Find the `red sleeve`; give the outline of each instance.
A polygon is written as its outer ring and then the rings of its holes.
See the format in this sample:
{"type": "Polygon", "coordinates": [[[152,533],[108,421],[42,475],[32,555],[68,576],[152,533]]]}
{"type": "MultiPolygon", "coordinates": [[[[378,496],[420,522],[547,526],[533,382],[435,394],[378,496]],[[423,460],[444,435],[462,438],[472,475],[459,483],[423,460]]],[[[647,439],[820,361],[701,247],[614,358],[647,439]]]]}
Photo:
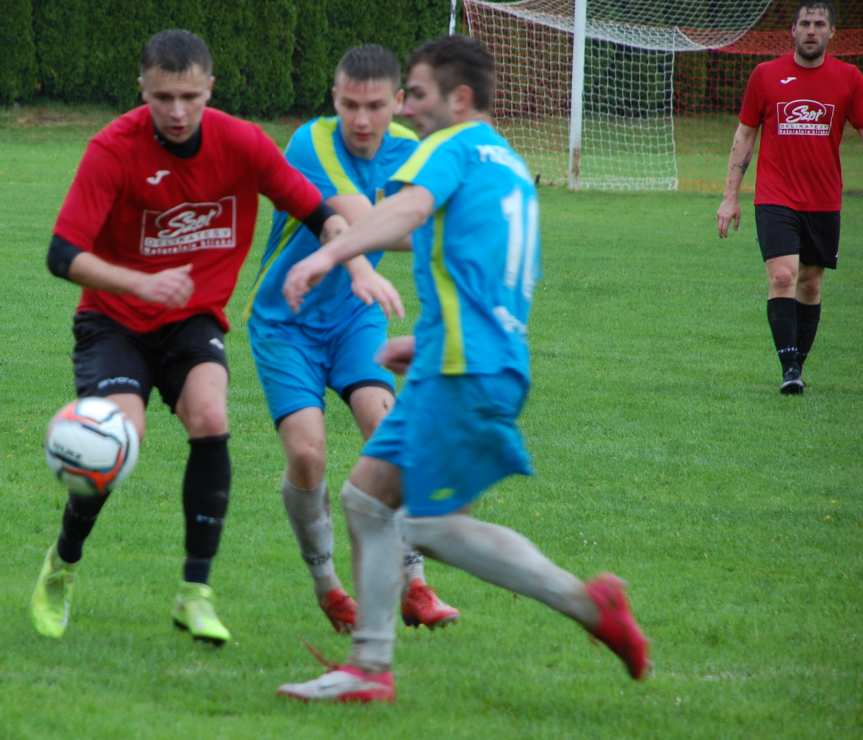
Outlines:
{"type": "Polygon", "coordinates": [[[258,170],[261,174],[260,191],[273,203],[277,210],[285,211],[299,220],[303,220],[313,212],[322,202],[322,196],[319,190],[301,173],[288,163],[282,153],[271,139],[261,130],[257,129],[259,144],[258,170]]]}
{"type": "Polygon", "coordinates": [[[101,145],[91,140],[79,165],[77,172],[59,213],[53,233],[84,250],[91,251],[97,237],[109,215],[122,184],[122,173],[119,161],[101,145]]]}
{"type": "Polygon", "coordinates": [[[739,121],[745,125],[755,128],[759,127],[762,121],[761,78],[759,65],[753,70],[748,81],[739,117],[739,121]]]}
{"type": "Polygon", "coordinates": [[[847,115],[848,120],[855,128],[859,130],[863,129],[863,73],[858,67],[852,67],[852,73],[853,77],[852,84],[852,93],[847,115]]]}

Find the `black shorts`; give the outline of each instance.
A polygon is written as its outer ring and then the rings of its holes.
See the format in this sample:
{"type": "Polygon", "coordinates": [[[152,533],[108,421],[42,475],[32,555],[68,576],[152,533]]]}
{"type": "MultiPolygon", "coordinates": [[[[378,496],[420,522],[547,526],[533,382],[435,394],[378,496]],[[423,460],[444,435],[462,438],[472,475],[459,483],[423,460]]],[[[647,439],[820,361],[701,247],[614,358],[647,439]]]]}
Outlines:
{"type": "Polygon", "coordinates": [[[755,205],[755,216],[758,241],[764,261],[780,256],[799,255],[800,263],[832,269],[836,268],[838,259],[840,226],[840,212],[800,212],[784,206],[772,205],[755,205]]]}
{"type": "Polygon", "coordinates": [[[182,321],[166,325],[153,332],[137,333],[99,313],[85,312],[74,316],[73,327],[75,342],[73,358],[76,391],[78,396],[105,396],[122,393],[132,393],[141,397],[146,405],[153,387],[158,389],[164,403],[174,410],[188,374],[197,365],[206,362],[214,362],[228,369],[224,346],[224,333],[214,317],[207,314],[196,315],[182,321]]]}

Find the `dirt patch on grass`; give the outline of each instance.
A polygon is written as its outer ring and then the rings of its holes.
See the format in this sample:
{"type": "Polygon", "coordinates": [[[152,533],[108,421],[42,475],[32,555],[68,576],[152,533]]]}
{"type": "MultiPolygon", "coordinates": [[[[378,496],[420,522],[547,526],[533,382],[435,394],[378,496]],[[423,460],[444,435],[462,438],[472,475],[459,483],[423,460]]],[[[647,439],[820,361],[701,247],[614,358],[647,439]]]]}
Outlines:
{"type": "Polygon", "coordinates": [[[0,121],[7,127],[30,128],[84,127],[92,128],[99,127],[116,116],[118,112],[105,108],[77,106],[42,105],[32,106],[13,106],[4,110],[0,114],[0,121]]]}

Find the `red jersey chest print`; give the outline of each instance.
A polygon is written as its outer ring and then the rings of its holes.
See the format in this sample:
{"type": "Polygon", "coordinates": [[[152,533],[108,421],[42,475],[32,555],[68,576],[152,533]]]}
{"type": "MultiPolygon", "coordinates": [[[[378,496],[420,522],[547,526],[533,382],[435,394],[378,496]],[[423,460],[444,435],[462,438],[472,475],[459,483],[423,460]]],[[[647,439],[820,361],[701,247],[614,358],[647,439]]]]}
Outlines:
{"type": "Polygon", "coordinates": [[[188,253],[203,249],[234,249],[237,245],[237,195],[229,195],[214,201],[184,202],[165,211],[144,210],[142,221],[140,251],[143,256],[152,256],[188,253]]]}
{"type": "Polygon", "coordinates": [[[782,136],[796,135],[807,136],[831,136],[835,105],[814,100],[804,99],[777,102],[777,135],[782,136]]]}

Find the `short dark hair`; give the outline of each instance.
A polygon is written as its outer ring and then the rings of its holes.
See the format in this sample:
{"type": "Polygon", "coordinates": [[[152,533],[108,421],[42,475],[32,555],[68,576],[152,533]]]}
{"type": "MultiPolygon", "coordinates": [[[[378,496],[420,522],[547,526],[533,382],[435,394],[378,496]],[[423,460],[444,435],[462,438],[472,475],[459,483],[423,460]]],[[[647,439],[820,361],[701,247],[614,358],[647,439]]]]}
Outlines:
{"type": "Polygon", "coordinates": [[[470,87],[474,95],[474,105],[478,111],[487,112],[491,109],[494,93],[495,71],[493,58],[481,43],[471,38],[459,35],[451,35],[427,42],[414,51],[408,62],[408,70],[423,62],[430,66],[442,94],[447,95],[458,86],[463,84],[470,87]]]}
{"type": "Polygon", "coordinates": [[[153,67],[158,67],[167,72],[181,73],[187,71],[194,65],[198,65],[206,75],[212,74],[213,62],[210,52],[205,42],[198,36],[186,30],[178,29],[168,29],[160,32],[151,37],[142,51],[140,59],[140,68],[141,74],[153,67]]]}
{"type": "Polygon", "coordinates": [[[398,60],[394,53],[385,47],[375,44],[366,44],[348,49],[341,58],[336,68],[334,77],[338,78],[339,74],[343,74],[350,79],[356,81],[381,80],[390,80],[397,90],[401,84],[401,68],[398,60]]]}
{"type": "Polygon", "coordinates": [[[826,12],[830,26],[835,28],[835,10],[830,0],[800,0],[796,9],[794,17],[794,25],[797,23],[803,10],[816,10],[821,9],[826,12]]]}

